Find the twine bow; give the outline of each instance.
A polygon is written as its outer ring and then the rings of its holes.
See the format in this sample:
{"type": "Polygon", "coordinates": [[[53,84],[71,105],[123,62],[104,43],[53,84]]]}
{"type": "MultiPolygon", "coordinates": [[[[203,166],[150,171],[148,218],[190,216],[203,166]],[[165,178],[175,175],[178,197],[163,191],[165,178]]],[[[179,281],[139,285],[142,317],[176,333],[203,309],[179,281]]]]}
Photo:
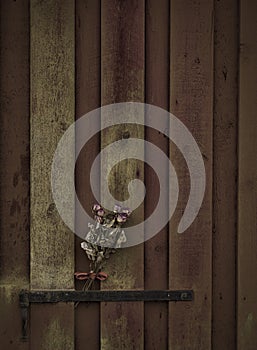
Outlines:
{"type": "Polygon", "coordinates": [[[74,274],[76,279],[81,280],[86,280],[90,279],[93,280],[97,279],[101,281],[103,281],[107,279],[108,275],[104,272],[100,272],[96,273],[92,271],[88,272],[75,272],[74,274]]]}

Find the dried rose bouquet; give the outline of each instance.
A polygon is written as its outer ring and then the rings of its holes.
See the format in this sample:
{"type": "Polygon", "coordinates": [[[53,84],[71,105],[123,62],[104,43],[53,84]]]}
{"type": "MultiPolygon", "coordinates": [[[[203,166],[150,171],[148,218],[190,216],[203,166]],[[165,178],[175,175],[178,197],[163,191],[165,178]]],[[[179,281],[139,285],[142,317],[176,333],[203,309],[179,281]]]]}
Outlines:
{"type": "Polygon", "coordinates": [[[95,204],[92,209],[94,215],[95,223],[93,224],[89,223],[88,226],[89,230],[85,237],[85,241],[81,242],[81,247],[85,252],[91,262],[90,267],[90,272],[76,272],[75,277],[80,280],[87,280],[82,290],[89,290],[93,282],[95,279],[104,280],[108,277],[106,273],[101,272],[102,267],[111,254],[115,253],[117,248],[121,248],[123,243],[125,243],[127,239],[124,231],[121,226],[126,222],[131,214],[130,209],[115,205],[112,212],[106,212],[99,204],[95,204]]]}

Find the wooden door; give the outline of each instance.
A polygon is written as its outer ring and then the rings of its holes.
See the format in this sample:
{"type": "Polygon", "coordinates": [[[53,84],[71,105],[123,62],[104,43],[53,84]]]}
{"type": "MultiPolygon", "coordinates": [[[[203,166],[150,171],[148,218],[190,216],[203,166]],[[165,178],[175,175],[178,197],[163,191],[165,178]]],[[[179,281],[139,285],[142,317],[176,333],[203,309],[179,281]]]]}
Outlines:
{"type": "MultiPolygon", "coordinates": [[[[115,0],[28,0],[6,1],[1,2],[1,144],[0,155],[1,193],[0,284],[0,342],[4,350],[51,350],[176,349],[253,350],[257,348],[256,255],[256,122],[255,113],[256,51],[256,2],[251,0],[234,1],[230,0],[133,0],[129,1],[115,0]],[[52,197],[50,178],[52,159],[59,140],[70,125],[87,113],[105,105],[128,101],[152,104],[171,112],[187,127],[197,142],[205,164],[206,188],[202,206],[194,222],[184,234],[177,234],[177,227],[187,204],[190,187],[190,174],[181,152],[166,136],[152,128],[132,126],[105,129],[94,135],[83,149],[76,164],[76,188],[79,199],[88,213],[95,200],[90,187],[90,168],[95,158],[105,146],[121,138],[131,137],[144,139],[156,145],[170,158],[178,175],[180,192],[176,210],[170,222],[153,238],[140,245],[124,249],[111,257],[106,267],[109,279],[94,286],[96,290],[194,290],[194,300],[186,302],[149,301],[80,303],[76,309],[72,302],[30,304],[28,339],[22,341],[22,320],[18,294],[22,289],[34,291],[66,291],[81,290],[83,283],[74,279],[74,271],[89,271],[89,262],[80,246],[81,240],[68,229],[59,215],[52,197]]],[[[146,199],[133,216],[135,222],[143,221],[152,214],[159,196],[159,181],[152,169],[144,162],[130,160],[125,164],[120,164],[108,179],[114,195],[120,198],[126,191],[126,182],[134,178],[144,181],[147,191],[146,199]]],[[[167,207],[171,199],[167,188],[167,207]]],[[[169,182],[168,167],[164,172],[169,182]]],[[[149,230],[147,222],[143,230],[149,230]]]]}

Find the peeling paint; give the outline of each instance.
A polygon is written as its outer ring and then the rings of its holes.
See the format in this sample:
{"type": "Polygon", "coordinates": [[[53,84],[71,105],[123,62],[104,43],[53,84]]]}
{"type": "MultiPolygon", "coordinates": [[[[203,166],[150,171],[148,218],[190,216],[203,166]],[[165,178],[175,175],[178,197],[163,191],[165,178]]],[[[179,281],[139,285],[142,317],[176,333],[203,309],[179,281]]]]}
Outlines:
{"type": "Polygon", "coordinates": [[[133,342],[129,334],[129,329],[128,322],[127,318],[123,315],[122,316],[118,318],[111,322],[112,329],[113,331],[108,338],[106,337],[101,338],[101,350],[126,349],[131,349],[131,345],[133,342]]]}
{"type": "Polygon", "coordinates": [[[251,313],[249,313],[246,319],[244,326],[244,333],[248,335],[250,335],[252,333],[253,325],[253,314],[251,313]]]}
{"type": "Polygon", "coordinates": [[[42,348],[44,350],[72,350],[74,349],[74,345],[72,337],[69,335],[65,334],[64,330],[61,326],[59,320],[53,320],[46,329],[42,348]]]}
{"type": "Polygon", "coordinates": [[[136,276],[131,270],[129,267],[128,261],[124,250],[123,249],[122,254],[117,253],[117,254],[112,256],[106,265],[105,270],[108,274],[109,276],[107,281],[102,283],[102,287],[104,288],[108,288],[113,289],[111,288],[120,289],[133,288],[134,285],[135,287],[136,281],[136,276]]]}
{"type": "Polygon", "coordinates": [[[26,289],[28,288],[28,284],[25,280],[21,280],[17,281],[17,280],[12,283],[0,283],[0,299],[5,301],[5,304],[12,304],[18,300],[18,293],[19,293],[21,289],[26,289]]]}

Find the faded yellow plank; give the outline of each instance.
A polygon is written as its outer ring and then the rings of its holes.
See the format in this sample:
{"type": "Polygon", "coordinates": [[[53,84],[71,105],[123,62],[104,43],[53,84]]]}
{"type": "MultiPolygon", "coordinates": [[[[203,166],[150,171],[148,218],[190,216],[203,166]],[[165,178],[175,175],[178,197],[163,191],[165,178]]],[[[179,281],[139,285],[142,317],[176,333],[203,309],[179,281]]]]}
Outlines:
{"type": "Polygon", "coordinates": [[[73,263],[73,236],[65,226],[59,216],[52,198],[50,180],[52,159],[58,142],[63,133],[74,120],[74,4],[72,0],[58,1],[43,1],[32,0],[31,5],[31,288],[62,288],[66,289],[73,288],[73,274],[74,270],[73,263]]]}
{"type": "MultiPolygon", "coordinates": [[[[111,2],[104,0],[102,4],[102,44],[101,48],[102,60],[102,105],[119,102],[134,101],[144,102],[144,1],[137,1],[133,0],[128,2],[117,0],[111,2]]],[[[124,349],[143,349],[143,303],[101,303],[101,350],[124,349]]],[[[111,257],[106,267],[109,278],[101,285],[102,289],[142,289],[144,285],[143,254],[143,244],[139,246],[123,249],[111,257]]],[[[118,165],[108,178],[111,193],[119,200],[127,199],[127,182],[134,179],[144,179],[144,163],[132,160],[125,160],[118,165]]],[[[139,138],[144,136],[144,131],[142,127],[134,126],[127,127],[120,126],[106,130],[101,133],[101,148],[119,139],[132,137],[139,138]]],[[[133,215],[132,221],[137,222],[143,219],[144,209],[142,205],[133,215]]],[[[102,170],[106,169],[109,161],[115,155],[110,153],[102,159],[102,170]]],[[[144,118],[143,114],[138,118],[144,118]]]]}
{"type": "MultiPolygon", "coordinates": [[[[190,227],[183,233],[177,234],[178,224],[184,212],[188,199],[190,188],[190,181],[188,169],[182,154],[178,151],[173,143],[170,148],[171,159],[177,172],[180,192],[176,211],[173,219],[170,224],[170,255],[169,264],[170,268],[169,285],[170,289],[193,289],[195,293],[194,301],[187,303],[170,303],[169,326],[169,349],[207,350],[211,348],[211,321],[212,263],[212,132],[213,106],[213,0],[190,1],[184,0],[171,0],[171,9],[170,85],[171,89],[170,104],[170,111],[185,124],[192,134],[198,144],[204,158],[206,174],[206,190],[202,205],[197,217],[190,227]]],[[[189,140],[184,140],[186,150],[189,140]]]]}
{"type": "Polygon", "coordinates": [[[240,84],[239,89],[239,127],[238,154],[239,158],[238,181],[238,295],[237,319],[238,321],[238,350],[253,350],[257,348],[257,303],[256,299],[257,283],[257,276],[256,272],[257,262],[257,256],[256,252],[257,242],[257,170],[256,162],[257,142],[256,94],[256,86],[257,76],[256,72],[257,60],[257,43],[256,39],[257,23],[256,19],[257,7],[257,2],[250,0],[244,0],[240,2],[240,53],[239,80],[240,84]]]}
{"type": "MultiPolygon", "coordinates": [[[[52,159],[58,142],[63,133],[74,120],[74,0],[50,0],[46,1],[32,0],[31,5],[31,289],[73,289],[74,258],[73,247],[74,236],[63,223],[56,209],[52,198],[50,180],[52,159]]],[[[40,350],[51,349],[74,350],[74,313],[72,304],[58,304],[54,305],[33,306],[31,310],[31,348],[40,350]]]]}

